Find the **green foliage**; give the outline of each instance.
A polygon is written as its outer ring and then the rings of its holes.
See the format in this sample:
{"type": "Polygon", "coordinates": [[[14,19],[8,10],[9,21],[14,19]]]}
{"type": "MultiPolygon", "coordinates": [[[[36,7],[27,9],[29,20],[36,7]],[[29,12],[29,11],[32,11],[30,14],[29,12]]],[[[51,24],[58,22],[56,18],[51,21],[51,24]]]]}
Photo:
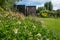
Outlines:
{"type": "Polygon", "coordinates": [[[58,39],[56,40],[60,40],[60,18],[38,18],[44,20],[45,24],[48,28],[49,29],[55,30],[54,31],[56,34],[58,39]]]}
{"type": "Polygon", "coordinates": [[[41,16],[44,17],[52,17],[56,18],[57,17],[57,13],[54,9],[53,11],[46,10],[42,11],[41,12],[41,16]]]}
{"type": "MultiPolygon", "coordinates": [[[[5,14],[1,13],[0,16],[0,40],[57,40],[56,36],[53,31],[49,30],[46,28],[41,26],[40,22],[35,20],[36,19],[30,18],[28,17],[22,20],[23,19],[17,18],[16,17],[9,14],[6,16],[3,15],[5,14]]],[[[5,13],[6,14],[9,12],[5,13]]]]}
{"type": "Polygon", "coordinates": [[[49,7],[49,3],[47,1],[44,5],[44,6],[48,11],[49,7]]]}
{"type": "Polygon", "coordinates": [[[48,17],[49,10],[48,12],[48,10],[44,10],[43,12],[42,10],[40,15],[43,17],[48,17]]]}
{"type": "Polygon", "coordinates": [[[53,9],[53,5],[51,1],[49,3],[49,10],[52,11],[53,9]]]}
{"type": "Polygon", "coordinates": [[[37,12],[38,13],[39,13],[43,10],[45,10],[45,8],[43,7],[38,7],[37,12]]]}
{"type": "Polygon", "coordinates": [[[0,6],[0,12],[3,12],[3,10],[0,6]]]}
{"type": "Polygon", "coordinates": [[[4,8],[6,10],[10,10],[8,9],[13,8],[13,4],[14,5],[16,1],[20,1],[18,0],[0,0],[0,7],[4,8]]]}
{"type": "Polygon", "coordinates": [[[46,2],[44,5],[44,7],[48,10],[52,11],[53,9],[53,4],[51,2],[50,0],[50,2],[46,2]]]}
{"type": "Polygon", "coordinates": [[[7,15],[10,13],[4,10],[4,9],[0,7],[0,16],[3,17],[2,15],[8,16],[7,15]]]}
{"type": "Polygon", "coordinates": [[[49,11],[49,12],[48,16],[51,17],[57,18],[55,17],[57,17],[57,13],[54,9],[53,11],[49,11]]]}
{"type": "Polygon", "coordinates": [[[0,0],[0,6],[1,6],[5,5],[5,0],[0,0]]]}
{"type": "Polygon", "coordinates": [[[47,17],[47,13],[41,13],[42,18],[43,17],[47,17]]]}
{"type": "Polygon", "coordinates": [[[45,8],[43,7],[38,7],[38,9],[36,11],[38,17],[42,16],[39,14],[41,14],[44,9],[45,11],[45,8]]]}
{"type": "Polygon", "coordinates": [[[58,9],[57,12],[57,17],[60,17],[60,9],[58,9]]]}
{"type": "Polygon", "coordinates": [[[45,10],[38,11],[40,12],[36,14],[38,14],[38,17],[55,17],[56,19],[57,15],[60,15],[56,12],[58,11],[53,10],[51,11],[45,9],[45,10]]]}

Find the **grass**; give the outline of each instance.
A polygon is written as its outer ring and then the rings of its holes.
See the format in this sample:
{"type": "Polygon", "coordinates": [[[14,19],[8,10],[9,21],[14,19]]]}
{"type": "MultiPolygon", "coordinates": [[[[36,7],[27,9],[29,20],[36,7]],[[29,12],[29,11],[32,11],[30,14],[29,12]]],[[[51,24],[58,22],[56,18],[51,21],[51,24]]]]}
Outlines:
{"type": "MultiPolygon", "coordinates": [[[[42,21],[40,20],[44,21],[44,25],[42,25],[48,28],[48,29],[54,31],[57,36],[58,36],[59,40],[60,40],[60,18],[40,18],[36,17],[38,18],[34,17],[32,18],[36,18],[33,20],[42,21]]],[[[30,16],[30,18],[31,18],[31,17],[30,16]]]]}
{"type": "Polygon", "coordinates": [[[39,20],[43,20],[45,24],[46,27],[53,30],[54,32],[55,30],[55,32],[59,37],[60,39],[60,18],[39,18],[39,20]]]}

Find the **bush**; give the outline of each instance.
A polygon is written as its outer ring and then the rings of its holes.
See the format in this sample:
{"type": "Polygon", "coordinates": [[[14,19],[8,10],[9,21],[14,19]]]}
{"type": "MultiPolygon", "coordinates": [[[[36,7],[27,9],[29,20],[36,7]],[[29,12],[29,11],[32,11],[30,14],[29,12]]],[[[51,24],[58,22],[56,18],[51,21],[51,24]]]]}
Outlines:
{"type": "Polygon", "coordinates": [[[48,29],[41,26],[40,22],[35,20],[35,19],[30,18],[26,18],[23,20],[19,18],[17,18],[14,16],[10,15],[6,17],[3,16],[5,15],[2,15],[3,17],[0,16],[0,40],[58,40],[56,37],[55,33],[52,31],[48,30],[48,29]]]}
{"type": "Polygon", "coordinates": [[[56,39],[55,35],[53,34],[55,33],[45,28],[41,27],[40,23],[36,21],[30,19],[20,20],[22,19],[18,20],[14,19],[16,20],[12,20],[8,18],[3,18],[5,19],[1,19],[0,22],[1,20],[0,25],[0,39],[3,40],[39,40],[37,39],[42,40],[48,40],[46,39],[52,40],[56,39]],[[37,24],[36,25],[36,23],[37,23],[37,24]]]}
{"type": "Polygon", "coordinates": [[[49,12],[48,16],[51,17],[55,17],[53,18],[57,17],[57,13],[54,9],[53,11],[49,11],[49,12]]]}
{"type": "Polygon", "coordinates": [[[47,13],[41,13],[42,18],[43,17],[47,17],[47,13]]]}
{"type": "Polygon", "coordinates": [[[48,17],[49,10],[48,12],[48,10],[44,10],[40,12],[41,17],[48,17]]]}
{"type": "Polygon", "coordinates": [[[40,17],[40,16],[44,18],[52,17],[56,18],[54,17],[57,17],[57,12],[55,10],[51,11],[47,10],[42,10],[39,14],[38,16],[40,17]]]}
{"type": "Polygon", "coordinates": [[[60,9],[59,9],[55,12],[57,12],[57,17],[60,17],[60,9]]]}

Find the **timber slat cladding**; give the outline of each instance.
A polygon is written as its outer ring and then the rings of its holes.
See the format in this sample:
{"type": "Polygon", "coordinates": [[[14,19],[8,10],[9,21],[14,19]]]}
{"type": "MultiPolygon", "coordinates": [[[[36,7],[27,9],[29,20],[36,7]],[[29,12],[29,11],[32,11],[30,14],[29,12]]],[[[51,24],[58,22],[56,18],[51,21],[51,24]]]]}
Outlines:
{"type": "Polygon", "coordinates": [[[30,6],[20,5],[16,5],[18,10],[23,13],[23,14],[27,16],[30,15],[36,15],[36,6],[30,6]]]}
{"type": "Polygon", "coordinates": [[[24,13],[25,16],[25,5],[17,5],[17,9],[21,12],[24,13]]]}
{"type": "Polygon", "coordinates": [[[36,6],[26,6],[26,7],[27,12],[25,12],[29,15],[36,15],[36,6]]]}

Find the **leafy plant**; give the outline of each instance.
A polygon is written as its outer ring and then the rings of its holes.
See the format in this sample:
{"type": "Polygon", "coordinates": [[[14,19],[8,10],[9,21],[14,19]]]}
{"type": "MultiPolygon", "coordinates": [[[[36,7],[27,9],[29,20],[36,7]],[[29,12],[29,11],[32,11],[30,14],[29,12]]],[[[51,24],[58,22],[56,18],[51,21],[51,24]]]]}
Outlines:
{"type": "MultiPolygon", "coordinates": [[[[1,13],[3,17],[0,16],[0,40],[57,40],[56,36],[54,32],[46,28],[41,26],[40,21],[36,21],[36,20],[30,17],[25,17],[24,20],[20,18],[18,18],[14,15],[12,15],[14,16],[10,15],[10,12],[9,15],[5,17],[3,13],[1,13]]],[[[5,14],[7,14],[6,12],[5,14]]]]}

